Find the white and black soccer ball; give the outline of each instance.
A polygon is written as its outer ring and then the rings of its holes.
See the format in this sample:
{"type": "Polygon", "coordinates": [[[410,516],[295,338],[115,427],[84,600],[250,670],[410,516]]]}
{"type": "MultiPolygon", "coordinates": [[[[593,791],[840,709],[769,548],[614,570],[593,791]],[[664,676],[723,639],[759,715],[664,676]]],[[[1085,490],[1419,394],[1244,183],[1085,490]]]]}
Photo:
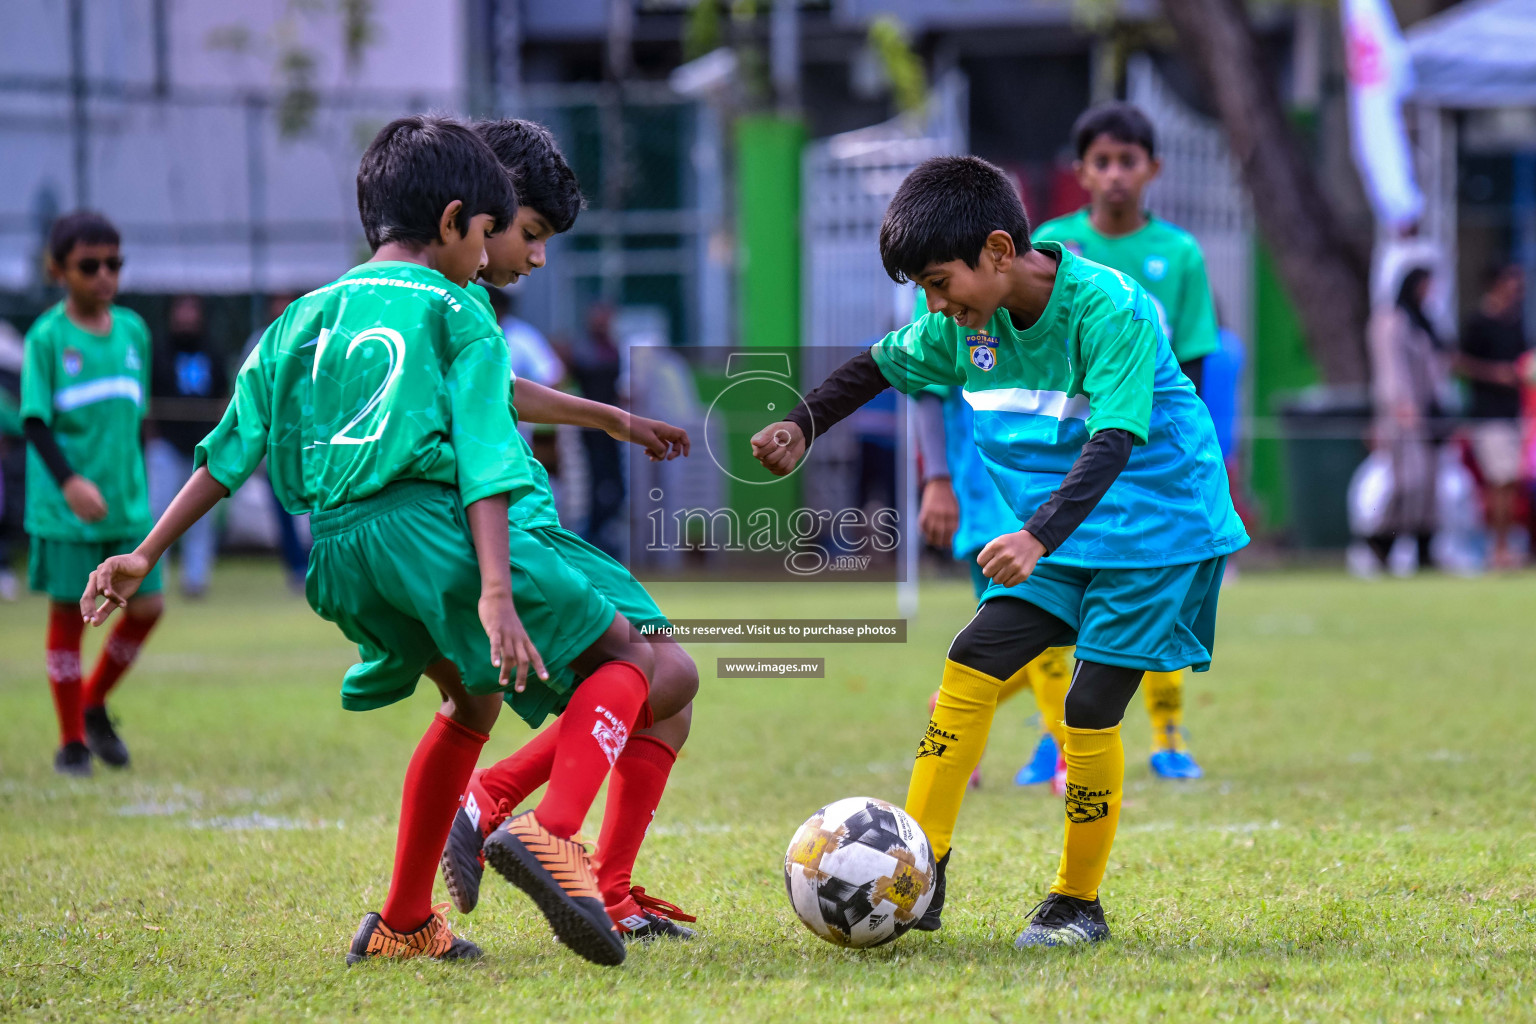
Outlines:
{"type": "Polygon", "coordinates": [[[900,808],[876,798],[852,797],[836,801],[815,812],[797,831],[785,855],[784,876],[790,902],[799,919],[819,937],[843,947],[866,948],[889,942],[906,932],[926,912],[933,895],[935,872],[931,844],[917,823],[900,808]]]}

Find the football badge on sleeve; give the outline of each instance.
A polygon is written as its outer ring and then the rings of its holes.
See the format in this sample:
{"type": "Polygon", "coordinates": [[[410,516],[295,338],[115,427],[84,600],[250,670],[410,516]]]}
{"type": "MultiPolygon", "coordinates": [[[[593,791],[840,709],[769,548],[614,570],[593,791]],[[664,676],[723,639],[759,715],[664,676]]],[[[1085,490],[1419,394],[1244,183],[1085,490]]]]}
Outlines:
{"type": "Polygon", "coordinates": [[[990,371],[996,366],[998,338],[978,333],[969,336],[966,341],[969,350],[971,362],[979,369],[983,371],[990,371]]]}

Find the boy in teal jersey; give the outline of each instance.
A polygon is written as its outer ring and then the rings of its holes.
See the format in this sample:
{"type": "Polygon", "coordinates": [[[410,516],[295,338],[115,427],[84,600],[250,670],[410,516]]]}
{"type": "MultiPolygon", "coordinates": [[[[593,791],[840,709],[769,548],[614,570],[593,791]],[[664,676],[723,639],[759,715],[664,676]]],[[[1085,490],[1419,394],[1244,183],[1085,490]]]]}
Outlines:
{"type": "Polygon", "coordinates": [[[1103,940],[1109,934],[1098,895],[1118,821],[1125,770],[1119,723],[1144,671],[1209,667],[1224,558],[1248,541],[1230,501],[1225,471],[1210,417],[1173,357],[1148,294],[1132,280],[1050,243],[1031,243],[1027,216],[1005,173],[976,157],[939,157],[918,166],[896,191],[881,229],[881,254],[889,275],[923,287],[931,313],[846,363],[783,420],[753,436],[754,454],[776,475],[791,472],[811,441],[889,385],[909,394],[934,385],[960,387],[975,414],[974,439],[988,470],[1023,528],[989,541],[977,559],[989,582],[976,616],[950,645],[936,707],[917,753],[906,805],[932,841],[940,874],[925,926],[938,928],[954,826],[968,777],[980,758],[1002,683],[1048,648],[1076,642],[1078,659],[1064,705],[1066,778],[1064,849],[1056,881],[1015,944],[1021,948],[1103,940]]]}
{"type": "Polygon", "coordinates": [[[413,116],[386,125],[365,154],[358,175],[359,209],[375,259],[292,304],[265,334],[238,375],[234,400],[220,424],[197,449],[197,471],[137,551],[102,564],[81,600],[82,610],[98,623],[123,601],[179,534],[267,459],[273,487],[286,510],[310,512],[315,539],[305,588],[312,607],[358,644],[361,660],[343,679],[343,706],[362,711],[409,697],[422,674],[437,684],[445,702],[407,769],[394,872],[382,911],[366,915],[348,951],[348,963],[373,956],[467,958],[480,950],[453,934],[430,900],[435,870],[461,794],[504,700],[533,725],[562,703],[575,726],[562,730],[551,784],[540,806],[502,827],[495,855],[538,904],[568,948],[597,963],[622,963],[625,948],[605,914],[585,852],[572,839],[631,728],[648,723],[649,662],[629,650],[629,625],[602,596],[506,520],[509,504],[533,486],[507,408],[507,347],[462,288],[485,262],[484,236],[511,221],[516,205],[511,184],[486,146],[468,127],[443,118],[413,116]]]}
{"type": "Polygon", "coordinates": [[[133,661],[164,608],[158,571],[148,576],[105,645],[89,678],[82,684],[81,649],[82,624],[75,603],[93,568],[107,556],[133,549],[151,525],[140,432],[148,393],[151,348],[148,330],[139,315],[114,303],[122,260],[118,232],[101,214],[79,212],[60,217],[49,233],[49,271],[67,289],[65,299],[42,314],[26,334],[19,412],[29,445],[24,526],[30,535],[29,583],[50,598],[46,664],[60,729],[54,770],[64,774],[90,776],[93,754],[112,767],[126,767],[130,757],[108,714],[105,699],[133,661]]]}
{"type": "MultiPolygon", "coordinates": [[[[615,762],[595,857],[597,880],[610,917],[625,939],[690,938],[694,933],[676,922],[695,919],[631,883],[633,865],[689,727],[699,676],[693,660],[671,638],[653,635],[647,641],[655,662],[651,701],[680,709],[634,734],[615,762]]],[[[481,122],[475,126],[507,169],[519,194],[519,211],[510,229],[489,239],[481,279],[501,288],[545,265],[547,239],[572,227],[583,203],[577,182],[551,134],[542,126],[522,119],[481,122]]],[[[467,913],[477,904],[483,865],[481,845],[522,800],[549,779],[557,730],[550,728],[503,761],[475,773],[464,795],[442,859],[443,876],[457,909],[467,913]]],[[[521,435],[517,436],[533,471],[534,489],[511,507],[512,526],[525,530],[605,595],[635,627],[668,622],[644,587],[621,564],[561,525],[547,477],[521,435]]],[[[570,395],[513,376],[511,396],[513,418],[602,429],[616,439],[642,445],[653,459],[668,459],[689,453],[689,438],[683,429],[570,395]]],[[[472,283],[467,290],[483,303],[484,314],[494,323],[496,319],[485,289],[472,283]]]]}
{"type": "MultiPolygon", "coordinates": [[[[1039,225],[1033,234],[1036,240],[1056,240],[1078,255],[1123,273],[1139,283],[1154,301],[1177,362],[1199,392],[1202,388],[1204,359],[1219,349],[1218,325],[1201,249],[1191,234],[1148,213],[1142,197],[1160,170],[1153,128],[1145,114],[1132,104],[1116,102],[1097,105],[1081,115],[1073,129],[1078,180],[1090,195],[1090,204],[1077,212],[1039,225]]],[[[1149,672],[1142,687],[1152,727],[1151,769],[1160,776],[1173,779],[1201,777],[1201,769],[1187,750],[1183,727],[1183,671],[1149,672]]]]}

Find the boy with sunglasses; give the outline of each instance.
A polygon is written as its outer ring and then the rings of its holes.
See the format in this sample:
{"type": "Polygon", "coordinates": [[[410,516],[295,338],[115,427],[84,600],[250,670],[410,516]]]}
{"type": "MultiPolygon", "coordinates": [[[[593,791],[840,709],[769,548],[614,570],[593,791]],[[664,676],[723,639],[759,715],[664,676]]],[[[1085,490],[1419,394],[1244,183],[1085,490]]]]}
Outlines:
{"type": "Polygon", "coordinates": [[[105,699],[132,663],[163,609],[158,569],[150,573],[106,642],[89,678],[82,680],[79,594],[95,566],[109,556],[133,550],[151,527],[141,437],[150,369],[150,335],[141,317],[114,304],[122,261],[118,230],[100,214],[80,210],[57,219],[50,232],[47,269],[65,289],[65,298],[42,314],[26,335],[19,410],[29,447],[24,528],[30,536],[29,584],[50,598],[45,661],[61,733],[54,770],[65,775],[90,776],[93,755],[112,767],[126,767],[130,756],[107,712],[105,699]]]}

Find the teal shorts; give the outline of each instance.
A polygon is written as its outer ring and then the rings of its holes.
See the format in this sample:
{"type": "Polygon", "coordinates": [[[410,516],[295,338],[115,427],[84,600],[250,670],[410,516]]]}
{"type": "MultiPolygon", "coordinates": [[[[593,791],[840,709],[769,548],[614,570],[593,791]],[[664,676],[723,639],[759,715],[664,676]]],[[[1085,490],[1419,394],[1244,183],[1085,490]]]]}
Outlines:
{"type": "Polygon", "coordinates": [[[1027,601],[1065,621],[1072,635],[1065,635],[1052,646],[1076,643],[1078,660],[1151,671],[1208,670],[1212,656],[1218,600],[1226,559],[1222,556],[1195,563],[1155,568],[1083,568],[1039,563],[1028,580],[1011,588],[990,583],[980,601],[1012,597],[1027,601]]]}
{"type": "MultiPolygon", "coordinates": [[[[56,602],[78,604],[84,593],[90,574],[109,557],[134,551],[143,535],[103,541],[73,541],[33,536],[30,541],[28,571],[29,587],[34,591],[43,593],[56,602]]],[[[160,593],[162,589],[161,573],[158,563],[150,571],[136,592],[136,596],[148,596],[160,593]]]]}
{"type": "Polygon", "coordinates": [[[465,512],[455,490],[425,481],[401,481],[371,497],[311,516],[314,545],[305,582],[310,606],[358,645],[361,662],[347,671],[342,688],[342,705],[351,711],[379,708],[411,696],[426,667],[445,658],[454,663],[468,692],[478,695],[500,693],[518,715],[535,726],[564,706],[575,683],[571,663],[604,633],[615,617],[615,607],[585,579],[524,530],[509,528],[509,558],[515,608],[551,677],[545,682],[530,674],[523,693],[501,685],[479,617],[480,575],[465,512]]]}
{"type": "Polygon", "coordinates": [[[530,527],[527,532],[548,547],[583,576],[622,613],[631,625],[638,629],[646,626],[663,627],[669,625],[668,620],[643,586],[624,565],[566,528],[559,526],[530,527]]]}

